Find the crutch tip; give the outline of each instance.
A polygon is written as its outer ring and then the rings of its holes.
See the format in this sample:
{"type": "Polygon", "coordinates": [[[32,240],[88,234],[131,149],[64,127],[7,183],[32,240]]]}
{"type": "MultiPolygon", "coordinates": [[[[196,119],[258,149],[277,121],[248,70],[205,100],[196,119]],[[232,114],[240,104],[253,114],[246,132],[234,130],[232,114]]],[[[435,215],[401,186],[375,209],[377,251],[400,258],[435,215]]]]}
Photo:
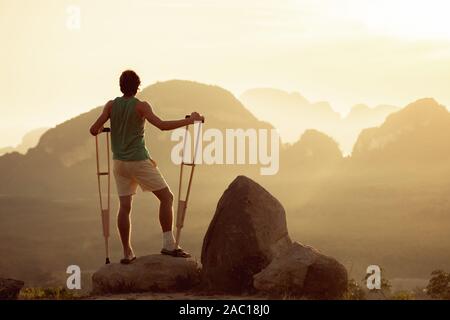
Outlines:
{"type": "Polygon", "coordinates": [[[108,258],[106,258],[106,260],[105,264],[110,264],[110,259],[108,258]]]}

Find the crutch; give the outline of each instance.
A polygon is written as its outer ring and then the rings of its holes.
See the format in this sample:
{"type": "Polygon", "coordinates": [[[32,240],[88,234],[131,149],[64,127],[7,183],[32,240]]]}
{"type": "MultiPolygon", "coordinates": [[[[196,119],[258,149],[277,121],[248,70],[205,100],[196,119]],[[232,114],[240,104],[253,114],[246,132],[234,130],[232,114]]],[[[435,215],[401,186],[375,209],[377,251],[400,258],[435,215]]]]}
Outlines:
{"type": "Polygon", "coordinates": [[[103,230],[103,234],[105,242],[105,246],[106,260],[105,264],[110,264],[109,253],[109,245],[108,240],[110,232],[110,149],[109,145],[111,128],[103,128],[102,133],[106,133],[106,145],[107,167],[107,171],[103,172],[100,171],[99,154],[99,150],[98,135],[95,136],[96,150],[97,177],[98,183],[98,189],[100,205],[101,215],[103,230]],[[101,187],[101,176],[107,176],[107,204],[105,209],[103,203],[101,187]]]}
{"type": "MultiPolygon", "coordinates": [[[[185,125],[185,134],[183,148],[181,154],[180,176],[179,181],[178,198],[178,202],[176,218],[176,244],[175,248],[178,248],[179,242],[180,242],[181,230],[183,227],[186,213],[187,205],[189,198],[193,177],[194,171],[196,165],[196,161],[199,141],[201,138],[200,136],[202,124],[204,123],[204,119],[198,124],[197,133],[197,140],[195,143],[194,153],[193,158],[191,163],[184,162],[184,152],[186,148],[187,138],[189,130],[189,125],[185,125]],[[181,194],[182,189],[183,171],[184,166],[191,167],[186,195],[183,201],[182,199],[181,194]]],[[[187,118],[191,117],[188,114],[186,117],[187,118]]]]}

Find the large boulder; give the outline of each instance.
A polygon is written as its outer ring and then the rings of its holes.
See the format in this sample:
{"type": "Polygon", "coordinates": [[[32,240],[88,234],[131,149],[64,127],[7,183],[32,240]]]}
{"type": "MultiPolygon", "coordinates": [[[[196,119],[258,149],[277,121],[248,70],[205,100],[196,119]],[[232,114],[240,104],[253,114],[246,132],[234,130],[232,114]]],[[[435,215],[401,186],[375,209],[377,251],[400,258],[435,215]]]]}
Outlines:
{"type": "Polygon", "coordinates": [[[171,292],[189,290],[199,283],[200,270],[199,265],[194,259],[176,258],[159,254],[140,257],[133,263],[128,265],[124,265],[116,263],[106,265],[93,274],[92,279],[94,294],[115,293],[147,292],[171,292]]]}
{"type": "Polygon", "coordinates": [[[274,258],[270,264],[263,270],[254,276],[254,287],[260,291],[273,295],[293,297],[305,296],[315,299],[336,299],[341,298],[347,287],[347,272],[344,266],[333,258],[324,255],[313,248],[295,242],[290,249],[274,258]]]}
{"type": "Polygon", "coordinates": [[[15,300],[17,299],[20,292],[20,291],[24,285],[24,282],[22,281],[11,279],[6,279],[0,278],[0,300],[15,300]]]}
{"type": "Polygon", "coordinates": [[[244,176],[239,176],[232,182],[219,200],[215,214],[204,238],[201,257],[202,267],[202,288],[208,291],[227,293],[248,293],[254,291],[253,282],[253,275],[258,273],[270,263],[275,255],[291,245],[288,233],[284,208],[279,201],[257,183],[244,176]]]}

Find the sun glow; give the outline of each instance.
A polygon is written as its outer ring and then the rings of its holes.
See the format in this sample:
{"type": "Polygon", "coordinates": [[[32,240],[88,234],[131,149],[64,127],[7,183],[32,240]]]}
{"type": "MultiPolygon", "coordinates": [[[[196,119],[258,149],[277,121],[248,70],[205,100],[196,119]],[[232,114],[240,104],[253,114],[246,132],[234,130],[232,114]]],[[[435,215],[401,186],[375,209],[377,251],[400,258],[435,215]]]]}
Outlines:
{"type": "Polygon", "coordinates": [[[250,88],[267,87],[299,92],[313,101],[328,101],[337,112],[346,113],[354,104],[363,103],[370,105],[387,104],[401,106],[425,96],[432,96],[445,105],[450,105],[449,73],[450,59],[450,0],[440,0],[207,0],[96,0],[52,0],[30,1],[0,0],[0,38],[6,50],[0,50],[0,86],[2,90],[0,129],[0,147],[20,144],[24,134],[33,128],[50,127],[104,103],[106,98],[117,93],[117,78],[126,67],[139,71],[144,87],[158,81],[184,79],[218,85],[238,95],[250,88]],[[128,45],[117,45],[126,38],[128,45]],[[140,50],[129,50],[133,46],[140,50]]]}
{"type": "Polygon", "coordinates": [[[427,1],[415,0],[385,0],[369,1],[351,0],[347,2],[346,10],[349,16],[365,25],[373,33],[385,34],[412,39],[450,39],[450,19],[448,19],[448,12],[450,12],[450,2],[445,0],[431,0],[427,1]]]}

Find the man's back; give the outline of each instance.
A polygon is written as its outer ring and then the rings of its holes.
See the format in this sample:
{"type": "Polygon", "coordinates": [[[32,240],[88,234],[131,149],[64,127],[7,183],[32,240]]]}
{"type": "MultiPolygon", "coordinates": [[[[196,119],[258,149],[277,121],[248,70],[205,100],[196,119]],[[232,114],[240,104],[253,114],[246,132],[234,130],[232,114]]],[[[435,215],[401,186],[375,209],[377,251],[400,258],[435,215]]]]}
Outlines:
{"type": "Polygon", "coordinates": [[[130,161],[136,161],[145,160],[150,158],[149,153],[145,145],[144,135],[145,119],[138,113],[136,106],[140,101],[134,97],[117,97],[112,103],[110,119],[111,123],[111,137],[113,157],[115,160],[130,161]]]}

